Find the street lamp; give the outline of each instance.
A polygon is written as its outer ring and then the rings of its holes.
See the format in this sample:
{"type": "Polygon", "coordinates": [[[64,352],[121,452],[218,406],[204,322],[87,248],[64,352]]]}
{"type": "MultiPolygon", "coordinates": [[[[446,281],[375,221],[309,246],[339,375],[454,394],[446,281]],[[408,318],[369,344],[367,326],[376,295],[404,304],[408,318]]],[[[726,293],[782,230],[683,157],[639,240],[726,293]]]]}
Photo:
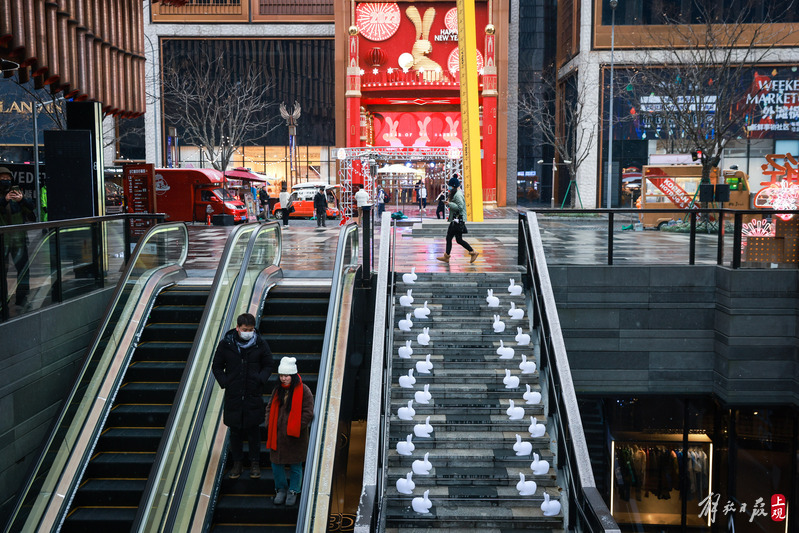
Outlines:
{"type": "Polygon", "coordinates": [[[610,71],[610,84],[609,121],[608,147],[607,184],[607,208],[611,209],[611,181],[613,153],[613,111],[614,104],[613,95],[614,73],[615,30],[615,10],[618,5],[618,0],[610,0],[609,4],[612,12],[611,52],[610,71]]]}
{"type": "Polygon", "coordinates": [[[555,187],[557,167],[558,164],[565,165],[571,164],[573,162],[570,160],[565,160],[561,163],[557,163],[554,156],[551,163],[546,163],[542,160],[537,160],[539,165],[553,165],[552,180],[551,207],[553,210],[555,207],[555,187]]]}

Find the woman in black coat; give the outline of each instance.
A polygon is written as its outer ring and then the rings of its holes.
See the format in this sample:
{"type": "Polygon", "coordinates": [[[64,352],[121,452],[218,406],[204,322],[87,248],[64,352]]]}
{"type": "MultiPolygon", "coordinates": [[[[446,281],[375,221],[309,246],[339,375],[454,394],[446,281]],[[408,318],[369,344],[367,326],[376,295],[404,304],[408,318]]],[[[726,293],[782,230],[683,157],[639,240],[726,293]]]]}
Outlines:
{"type": "Polygon", "coordinates": [[[220,386],[225,392],[224,415],[224,423],[228,426],[230,435],[229,444],[233,466],[228,474],[232,479],[239,478],[243,469],[243,437],[247,437],[251,467],[250,478],[260,478],[260,431],[259,427],[264,415],[263,390],[272,372],[273,359],[271,351],[268,345],[255,330],[255,319],[252,314],[244,313],[237,318],[237,328],[227,332],[217,348],[212,367],[213,373],[220,386]]]}

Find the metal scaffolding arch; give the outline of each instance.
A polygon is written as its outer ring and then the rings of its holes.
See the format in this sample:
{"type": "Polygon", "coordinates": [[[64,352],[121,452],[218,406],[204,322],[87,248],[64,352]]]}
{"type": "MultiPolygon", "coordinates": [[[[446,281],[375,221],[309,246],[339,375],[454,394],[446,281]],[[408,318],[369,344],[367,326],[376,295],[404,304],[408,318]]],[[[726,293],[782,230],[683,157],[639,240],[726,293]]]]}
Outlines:
{"type": "Polygon", "coordinates": [[[443,183],[450,176],[456,173],[462,176],[463,154],[461,148],[443,147],[349,147],[337,149],[337,158],[339,162],[338,179],[341,188],[342,224],[352,217],[357,206],[354,206],[354,184],[361,184],[365,187],[372,205],[376,205],[376,186],[380,185],[390,191],[398,203],[401,191],[410,192],[414,187],[414,180],[423,172],[427,172],[431,164],[443,178],[443,183]],[[407,167],[407,171],[392,171],[387,168],[393,165],[401,165],[407,167]],[[420,169],[419,163],[424,163],[420,169]]]}

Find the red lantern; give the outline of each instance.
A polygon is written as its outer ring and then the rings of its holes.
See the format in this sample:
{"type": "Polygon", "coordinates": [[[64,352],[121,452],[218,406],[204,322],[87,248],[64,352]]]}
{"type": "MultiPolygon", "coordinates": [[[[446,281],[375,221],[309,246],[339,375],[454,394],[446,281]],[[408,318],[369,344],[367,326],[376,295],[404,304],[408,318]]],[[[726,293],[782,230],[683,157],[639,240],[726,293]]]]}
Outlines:
{"type": "Polygon", "coordinates": [[[385,63],[387,58],[385,52],[383,52],[381,48],[375,47],[370,50],[367,55],[367,59],[371,67],[379,67],[385,63]]]}

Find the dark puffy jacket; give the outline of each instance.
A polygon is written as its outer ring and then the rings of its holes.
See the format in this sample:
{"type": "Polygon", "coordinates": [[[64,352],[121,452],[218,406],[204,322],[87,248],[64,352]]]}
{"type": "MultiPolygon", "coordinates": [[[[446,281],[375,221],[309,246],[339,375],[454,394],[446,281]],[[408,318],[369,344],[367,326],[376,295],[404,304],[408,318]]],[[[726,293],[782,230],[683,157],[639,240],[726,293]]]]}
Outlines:
{"type": "Polygon", "coordinates": [[[314,196],[313,201],[315,209],[326,209],[327,203],[324,193],[318,192],[314,196]]]}
{"type": "Polygon", "coordinates": [[[272,371],[273,360],[271,351],[267,343],[256,332],[256,343],[248,348],[240,349],[236,343],[238,336],[234,329],[227,332],[217,348],[212,367],[213,373],[221,388],[225,390],[224,422],[228,427],[243,428],[257,426],[264,420],[264,404],[262,394],[272,371]]]}

